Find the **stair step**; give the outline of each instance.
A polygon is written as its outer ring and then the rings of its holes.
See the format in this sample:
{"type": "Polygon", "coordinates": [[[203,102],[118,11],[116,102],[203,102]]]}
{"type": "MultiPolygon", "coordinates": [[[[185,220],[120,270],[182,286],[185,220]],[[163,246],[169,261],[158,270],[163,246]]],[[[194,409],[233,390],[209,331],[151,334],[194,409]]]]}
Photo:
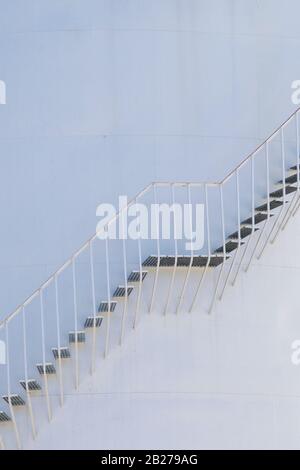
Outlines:
{"type": "Polygon", "coordinates": [[[95,328],[93,327],[99,328],[101,325],[103,320],[103,316],[97,316],[95,317],[91,316],[87,318],[84,325],[85,328],[95,328]]]}
{"type": "Polygon", "coordinates": [[[56,374],[56,370],[53,364],[51,363],[46,363],[44,368],[44,364],[37,364],[37,368],[40,375],[51,375],[56,374]]]}
{"type": "MultiPolygon", "coordinates": [[[[208,256],[201,256],[197,257],[194,257],[192,266],[195,267],[206,267],[207,264],[209,259],[208,256]]],[[[210,258],[209,268],[210,267],[217,267],[223,263],[224,261],[224,256],[216,255],[212,255],[210,258]]],[[[228,255],[225,259],[229,259],[228,255]]]]}
{"type": "MultiPolygon", "coordinates": [[[[288,184],[294,184],[298,182],[298,178],[297,173],[295,174],[285,178],[285,183],[288,184]]],[[[283,180],[282,179],[279,183],[279,184],[283,184],[283,180]]]]}
{"type": "MultiPolygon", "coordinates": [[[[206,266],[208,262],[208,256],[197,256],[192,258],[189,256],[178,256],[177,259],[177,267],[186,267],[190,266],[192,260],[192,267],[196,267],[200,268],[206,266]]],[[[162,267],[174,267],[176,258],[175,256],[161,256],[159,266],[162,267]]],[[[151,267],[158,267],[158,257],[153,255],[145,259],[144,265],[151,267]]],[[[209,267],[216,267],[223,263],[223,256],[213,255],[211,257],[209,267]]]]}
{"type": "Polygon", "coordinates": [[[0,422],[7,422],[11,421],[11,419],[5,412],[1,411],[0,412],[0,422]]]}
{"type": "MultiPolygon", "coordinates": [[[[231,240],[227,242],[225,246],[226,248],[226,253],[230,253],[237,249],[239,245],[238,241],[235,241],[231,240]]],[[[219,248],[214,252],[217,253],[222,253],[224,252],[224,248],[223,246],[219,248]]]]}
{"type": "MultiPolygon", "coordinates": [[[[251,235],[252,233],[252,226],[251,228],[245,227],[241,227],[240,233],[241,239],[243,239],[251,235]]],[[[238,231],[227,237],[230,239],[239,239],[239,233],[238,231]]],[[[255,231],[257,231],[260,229],[256,228],[255,227],[255,231]]]]}
{"type": "Polygon", "coordinates": [[[147,271],[142,271],[142,273],[139,272],[141,271],[132,271],[128,278],[128,282],[132,282],[132,283],[136,282],[140,282],[140,279],[143,281],[147,275],[147,271]],[[140,277],[140,274],[142,274],[142,276],[140,277]],[[142,277],[142,279],[141,278],[142,277]]]}
{"type": "MultiPolygon", "coordinates": [[[[108,312],[109,310],[109,302],[105,301],[106,302],[101,302],[99,306],[98,310],[99,314],[101,312],[108,312]]],[[[112,301],[111,303],[110,301],[110,311],[111,313],[114,312],[116,307],[117,303],[116,301],[112,301]]]]}
{"type": "Polygon", "coordinates": [[[52,348],[52,351],[55,359],[67,359],[71,358],[71,356],[70,351],[68,347],[64,347],[60,348],[60,350],[57,348],[52,348]]]}
{"type": "MultiPolygon", "coordinates": [[[[160,256],[160,267],[173,267],[175,264],[175,256],[160,256]]],[[[155,255],[151,255],[143,262],[143,266],[152,267],[157,267],[158,263],[158,257],[155,255]]]]}
{"type": "MultiPolygon", "coordinates": [[[[267,220],[268,216],[266,215],[268,214],[256,213],[254,219],[254,224],[257,225],[266,220],[267,220]]],[[[243,221],[242,224],[243,225],[252,225],[253,222],[252,217],[249,217],[249,218],[243,221]]]]}
{"type": "Polygon", "coordinates": [[[290,170],[297,171],[298,167],[298,165],[296,165],[292,167],[291,166],[290,170]]]}
{"type": "Polygon", "coordinates": [[[75,333],[77,332],[69,332],[69,342],[72,344],[78,342],[76,343],[85,343],[86,340],[85,333],[84,331],[78,331],[77,334],[75,333]],[[77,335],[77,342],[76,340],[76,335],[77,335]]]}
{"type": "MultiPolygon", "coordinates": [[[[280,189],[274,192],[270,193],[270,197],[278,198],[282,198],[284,193],[283,188],[280,189]]],[[[297,188],[292,186],[286,186],[286,195],[293,193],[297,191],[297,188]]]]}
{"type": "MultiPolygon", "coordinates": [[[[281,201],[273,200],[271,201],[270,202],[270,210],[275,210],[277,208],[282,206],[283,204],[283,202],[281,201]]],[[[268,210],[268,203],[266,203],[256,208],[256,211],[267,212],[268,210]]]]}
{"type": "Polygon", "coordinates": [[[27,381],[27,388],[26,386],[26,382],[25,380],[21,381],[20,380],[20,384],[24,390],[33,391],[38,391],[42,389],[40,385],[36,380],[32,379],[31,379],[27,381]]]}
{"type": "MultiPolygon", "coordinates": [[[[126,297],[126,287],[124,286],[118,286],[115,291],[113,295],[113,297],[117,298],[126,297]]],[[[129,297],[132,292],[134,288],[132,286],[128,286],[130,287],[127,287],[127,297],[129,297]]]]}
{"type": "Polygon", "coordinates": [[[178,256],[177,259],[177,267],[189,267],[191,263],[191,260],[193,261],[194,264],[195,259],[192,260],[192,258],[189,256],[178,256]]]}
{"type": "Polygon", "coordinates": [[[11,403],[12,406],[23,406],[26,404],[22,397],[16,394],[11,394],[13,395],[7,395],[2,397],[5,402],[9,404],[11,403]]]}

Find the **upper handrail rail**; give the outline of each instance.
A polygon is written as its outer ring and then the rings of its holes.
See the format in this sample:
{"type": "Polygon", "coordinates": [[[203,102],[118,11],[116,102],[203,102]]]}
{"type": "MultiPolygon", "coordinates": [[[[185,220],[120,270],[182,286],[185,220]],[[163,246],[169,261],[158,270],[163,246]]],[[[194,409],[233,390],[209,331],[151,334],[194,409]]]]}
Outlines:
{"type": "Polygon", "coordinates": [[[276,128],[268,138],[264,141],[241,162],[222,180],[221,179],[220,184],[223,184],[229,180],[233,174],[234,174],[249,161],[250,161],[252,157],[262,149],[279,131],[287,125],[300,110],[300,107],[298,107],[280,126],[276,128]]]}
{"type": "MultiPolygon", "coordinates": [[[[126,210],[138,199],[148,192],[150,188],[156,185],[173,185],[178,186],[183,185],[216,186],[220,186],[224,184],[260,150],[283,128],[287,125],[300,110],[299,106],[272,134],[234,168],[226,177],[219,182],[195,182],[191,181],[183,182],[168,182],[156,181],[151,183],[136,195],[116,214],[111,218],[107,224],[107,226],[116,220],[124,210],[126,210]]],[[[0,329],[1,329],[28,304],[44,289],[62,272],[70,265],[70,263],[96,239],[100,233],[99,229],[84,243],[68,258],[66,262],[61,265],[45,282],[41,284],[39,288],[34,291],[24,302],[20,304],[8,315],[4,319],[0,321],[0,329]]]]}

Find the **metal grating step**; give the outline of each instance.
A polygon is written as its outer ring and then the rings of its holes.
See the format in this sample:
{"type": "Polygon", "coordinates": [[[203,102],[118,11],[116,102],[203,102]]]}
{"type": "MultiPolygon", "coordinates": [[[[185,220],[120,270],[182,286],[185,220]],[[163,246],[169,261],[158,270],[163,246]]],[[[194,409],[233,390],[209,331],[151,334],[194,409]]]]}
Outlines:
{"type": "MultiPolygon", "coordinates": [[[[283,201],[273,200],[271,201],[270,202],[270,210],[274,210],[283,205],[283,201]]],[[[268,210],[268,203],[263,204],[263,205],[256,208],[256,211],[260,212],[267,212],[268,210]]]]}
{"type": "MultiPolygon", "coordinates": [[[[169,267],[170,267],[174,266],[175,262],[175,258],[174,256],[168,257],[170,256],[161,256],[160,259],[160,266],[169,267]]],[[[143,266],[148,267],[157,267],[158,265],[158,257],[155,255],[151,255],[143,262],[143,266]]]]}
{"type": "MultiPolygon", "coordinates": [[[[297,171],[298,167],[298,165],[296,165],[292,167],[291,166],[290,170],[297,171]]],[[[299,168],[300,168],[300,167],[299,166],[299,168]]]]}
{"type": "MultiPolygon", "coordinates": [[[[225,246],[226,248],[226,253],[230,253],[237,249],[239,245],[238,241],[233,241],[231,240],[227,242],[225,246]]],[[[220,253],[221,255],[224,251],[224,247],[223,246],[219,248],[214,252],[216,253],[220,253]]]]}
{"type": "MultiPolygon", "coordinates": [[[[159,265],[161,267],[171,267],[175,266],[175,256],[168,256],[162,255],[164,256],[160,256],[160,260],[159,265]]],[[[150,267],[157,267],[158,265],[158,257],[155,255],[151,255],[143,262],[143,266],[150,267]]]]}
{"type": "Polygon", "coordinates": [[[147,275],[147,271],[142,271],[140,274],[140,271],[132,271],[128,278],[128,282],[132,282],[132,283],[136,282],[140,282],[140,278],[143,282],[147,275]],[[141,273],[143,275],[140,277],[141,273]]]}
{"type": "Polygon", "coordinates": [[[52,351],[55,359],[67,359],[71,358],[71,356],[70,351],[68,347],[64,347],[60,348],[60,350],[57,348],[52,348],[52,351]]]}
{"type": "Polygon", "coordinates": [[[20,384],[24,390],[33,391],[37,391],[41,390],[41,387],[39,383],[35,380],[33,379],[31,379],[27,381],[27,388],[26,386],[26,382],[25,380],[21,381],[20,380],[20,384]]]}
{"type": "Polygon", "coordinates": [[[101,312],[109,312],[109,309],[111,313],[114,312],[117,304],[118,303],[114,301],[110,302],[110,306],[109,307],[109,302],[105,301],[106,302],[101,302],[98,309],[99,314],[101,312]]]}
{"type": "MultiPolygon", "coordinates": [[[[285,178],[285,183],[288,184],[294,184],[298,182],[298,178],[297,173],[295,174],[285,178]]],[[[283,184],[283,180],[282,179],[279,183],[279,184],[283,184]]]]}
{"type": "Polygon", "coordinates": [[[0,412],[0,422],[7,422],[11,421],[11,419],[5,412],[1,411],[0,412]]]}
{"type": "MultiPolygon", "coordinates": [[[[266,220],[267,220],[268,216],[266,214],[258,213],[256,213],[254,219],[254,224],[256,225],[266,220]]],[[[252,225],[253,222],[252,217],[249,217],[249,218],[243,221],[241,225],[252,225]]]]}
{"type": "MultiPolygon", "coordinates": [[[[192,258],[189,256],[178,256],[177,259],[177,267],[189,267],[192,259],[192,267],[196,267],[201,268],[206,266],[208,262],[208,256],[197,256],[192,258]]],[[[176,258],[175,256],[164,256],[160,257],[160,261],[159,266],[162,267],[174,267],[176,258]]],[[[211,256],[209,267],[216,267],[223,263],[223,257],[215,255],[211,256]]],[[[158,263],[158,257],[153,255],[146,259],[147,266],[157,267],[158,263]]]]}
{"type": "MultiPolygon", "coordinates": [[[[245,227],[241,227],[240,233],[241,239],[243,239],[247,237],[252,234],[252,228],[245,227]]],[[[227,237],[230,239],[239,239],[239,233],[238,231],[227,237]]],[[[256,228],[255,231],[257,231],[260,229],[256,228]]]]}
{"type": "MultiPolygon", "coordinates": [[[[283,188],[280,189],[274,192],[270,193],[270,197],[278,198],[282,198],[283,196],[283,188]]],[[[288,195],[297,191],[297,188],[292,186],[287,186],[286,189],[286,195],[288,195]]]]}
{"type": "MultiPolygon", "coordinates": [[[[208,262],[208,256],[201,256],[197,257],[194,257],[193,260],[193,267],[206,267],[206,266],[208,262]]],[[[212,255],[210,258],[209,268],[210,267],[217,267],[223,263],[224,261],[224,256],[216,255],[212,255]]],[[[226,259],[229,259],[229,257],[226,257],[226,259]]]]}
{"type": "Polygon", "coordinates": [[[86,328],[95,328],[93,327],[99,328],[101,325],[103,320],[103,316],[99,316],[93,317],[91,316],[86,319],[84,326],[86,328]]]}
{"type": "Polygon", "coordinates": [[[189,256],[180,256],[178,257],[177,258],[177,267],[189,267],[191,263],[191,257],[189,256]]]}
{"type": "MultiPolygon", "coordinates": [[[[124,297],[126,296],[126,287],[124,286],[118,286],[115,291],[113,295],[113,297],[119,298],[124,297]]],[[[131,286],[127,287],[127,296],[128,298],[132,292],[134,288],[131,286]]]]}
{"type": "Polygon", "coordinates": [[[8,395],[2,397],[4,401],[8,404],[10,404],[13,406],[23,406],[26,404],[22,397],[16,394],[13,394],[11,395],[6,396],[8,395]]]}
{"type": "Polygon", "coordinates": [[[44,368],[44,364],[37,364],[37,368],[40,375],[51,375],[56,374],[56,370],[53,364],[51,363],[46,363],[44,368]]]}
{"type": "Polygon", "coordinates": [[[73,332],[69,332],[69,342],[72,344],[78,342],[76,343],[85,343],[86,340],[85,333],[84,331],[78,331],[77,333],[72,331],[73,332]],[[76,340],[76,335],[77,337],[77,342],[76,340]]]}

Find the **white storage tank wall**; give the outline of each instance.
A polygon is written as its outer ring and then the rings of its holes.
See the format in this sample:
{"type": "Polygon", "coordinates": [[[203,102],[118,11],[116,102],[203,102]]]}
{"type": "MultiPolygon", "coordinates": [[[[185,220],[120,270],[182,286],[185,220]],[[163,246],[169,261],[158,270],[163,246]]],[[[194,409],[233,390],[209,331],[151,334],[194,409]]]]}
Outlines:
{"type": "MultiPolygon", "coordinates": [[[[185,0],[131,0],[47,1],[9,2],[1,0],[0,6],[0,79],[6,82],[7,103],[0,106],[1,173],[0,178],[2,228],[1,235],[0,274],[1,289],[0,314],[2,318],[37,287],[96,229],[95,209],[100,202],[116,202],[119,193],[131,196],[152,180],[219,180],[296,108],[291,101],[291,82],[299,78],[300,71],[296,59],[300,43],[297,18],[300,7],[297,1],[185,0]]],[[[151,431],[153,447],[164,441],[166,447],[195,446],[198,441],[184,441],[185,427],[167,439],[167,429],[173,426],[174,415],[182,423],[183,415],[193,413],[194,405],[187,397],[188,393],[209,393],[203,407],[199,405],[199,420],[206,410],[220,409],[226,401],[227,419],[236,411],[241,412],[244,402],[227,401],[227,394],[234,395],[247,385],[244,375],[239,376],[240,362],[234,363],[234,354],[241,349],[243,340],[239,339],[237,349],[229,348],[225,366],[218,363],[222,355],[222,342],[218,342],[219,354],[209,369],[201,370],[202,381],[187,390],[179,387],[178,376],[186,373],[185,384],[192,384],[199,357],[207,358],[211,352],[202,335],[195,351],[187,351],[186,359],[193,358],[189,369],[181,361],[175,339],[189,344],[188,329],[195,325],[194,342],[203,326],[208,335],[214,335],[214,322],[202,316],[188,327],[188,319],[167,320],[170,347],[166,348],[161,337],[162,358],[160,379],[153,382],[154,390],[147,388],[146,376],[140,375],[141,387],[135,387],[125,375],[120,391],[156,393],[167,390],[167,402],[173,396],[178,415],[162,401],[157,410],[165,411],[166,439],[151,431]],[[170,365],[170,356],[178,368],[169,382],[162,374],[170,365]],[[177,389],[186,393],[187,409],[178,400],[177,389]],[[224,369],[229,373],[233,363],[231,380],[227,384],[224,369]],[[212,374],[215,382],[208,388],[212,374]]],[[[109,391],[115,390],[115,380],[126,370],[133,370],[132,361],[145,359],[145,372],[155,376],[151,359],[153,339],[159,330],[158,320],[154,320],[145,334],[149,342],[136,350],[136,356],[120,358],[120,368],[107,364],[106,386],[109,391]]],[[[266,335],[273,319],[271,306],[262,307],[265,295],[254,296],[260,268],[256,268],[253,284],[253,310],[263,308],[263,318],[256,319],[249,335],[244,317],[238,319],[244,341],[252,343],[265,317],[267,323],[260,333],[266,335]]],[[[247,302],[239,285],[232,294],[232,302],[222,307],[219,335],[230,342],[236,318],[247,302]]],[[[103,406],[109,411],[106,419],[112,430],[104,444],[111,448],[130,445],[123,433],[132,417],[130,413],[123,418],[123,426],[115,439],[114,413],[114,405],[108,397],[103,406]]],[[[252,406],[267,390],[254,372],[264,357],[264,350],[259,348],[252,362],[253,387],[245,420],[250,419],[252,406]]],[[[220,431],[220,441],[215,439],[218,416],[209,414],[203,428],[212,420],[211,432],[202,446],[229,445],[236,441],[220,431]]],[[[274,406],[278,384],[274,383],[262,412],[267,414],[266,436],[272,431],[271,416],[275,419],[274,406]]],[[[61,434],[48,428],[36,446],[59,446],[61,434]]],[[[59,419],[69,421],[80,405],[75,396],[59,419]]],[[[140,437],[140,446],[146,446],[148,436],[139,432],[142,422],[135,421],[136,430],[129,439],[140,437]]],[[[281,268],[270,274],[270,296],[273,285],[285,270],[281,268]]],[[[289,361],[290,332],[284,338],[284,361],[289,361]]],[[[296,330],[295,307],[291,306],[291,328],[296,330]]],[[[87,432],[85,445],[97,446],[97,442],[87,432]]],[[[271,337],[274,344],[281,340],[281,328],[271,337]]],[[[291,413],[293,403],[284,399],[281,403],[291,413]]],[[[77,447],[80,435],[66,445],[77,447]]],[[[285,321],[285,312],[280,311],[279,325],[285,321]]],[[[251,350],[249,345],[244,353],[249,359],[251,350]]],[[[267,365],[262,374],[274,372],[267,365]]],[[[289,268],[289,278],[294,279],[295,272],[289,268]]],[[[284,292],[278,291],[278,298],[285,299],[284,292]]],[[[120,398],[117,409],[121,410],[124,404],[120,398]]],[[[141,399],[141,408],[146,410],[147,404],[141,399]]],[[[229,436],[240,431],[232,427],[229,436]]],[[[293,395],[292,384],[286,393],[293,395]]],[[[144,343],[142,331],[137,338],[144,343]]],[[[102,417],[101,404],[97,419],[102,417]]]]}
{"type": "Polygon", "coordinates": [[[2,0],[0,4],[0,79],[5,81],[7,88],[7,104],[0,107],[1,179],[1,215],[2,219],[0,268],[1,290],[0,310],[2,318],[28,295],[94,231],[96,223],[95,210],[100,202],[115,202],[119,194],[133,195],[152,180],[219,180],[295,108],[290,99],[292,81],[300,77],[296,59],[299,47],[298,2],[293,0],[286,2],[266,0],[262,2],[225,0],[155,0],[150,2],[141,0],[88,0],[39,2],[35,0],[9,2],[2,0]]]}
{"type": "MultiPolygon", "coordinates": [[[[111,351],[108,359],[103,361],[101,354],[97,352],[97,371],[93,378],[89,376],[90,350],[81,363],[81,385],[78,392],[67,392],[65,407],[55,406],[53,423],[43,425],[36,442],[26,442],[25,448],[42,449],[227,449],[300,449],[300,380],[299,367],[292,362],[294,342],[300,339],[300,323],[298,293],[300,260],[299,251],[294,250],[300,235],[300,220],[299,215],[279,237],[275,245],[270,245],[259,262],[255,261],[248,273],[242,273],[235,287],[228,287],[222,302],[218,301],[212,315],[207,314],[211,283],[206,281],[194,313],[185,313],[192,297],[187,295],[180,315],[174,313],[185,273],[178,274],[168,316],[162,315],[171,276],[160,274],[157,296],[152,315],[145,312],[150,299],[153,279],[145,278],[139,328],[135,331],[128,328],[125,344],[121,349],[111,334],[111,351]]],[[[37,415],[38,422],[45,414],[45,401],[41,399],[37,415]]],[[[67,378],[74,375],[74,367],[66,364],[64,368],[67,378]]],[[[112,324],[120,327],[120,314],[112,318],[112,324]]],[[[58,401],[55,394],[51,400],[58,401]]],[[[135,305],[131,297],[130,306],[135,305]]],[[[192,283],[197,280],[193,274],[192,283]]]]}

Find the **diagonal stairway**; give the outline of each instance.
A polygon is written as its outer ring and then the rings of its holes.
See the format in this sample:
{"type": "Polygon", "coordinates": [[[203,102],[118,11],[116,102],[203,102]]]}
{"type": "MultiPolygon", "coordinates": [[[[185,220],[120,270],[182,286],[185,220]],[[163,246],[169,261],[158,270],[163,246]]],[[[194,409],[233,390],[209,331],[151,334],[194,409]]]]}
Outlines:
{"type": "MultiPolygon", "coordinates": [[[[204,190],[206,210],[207,242],[206,253],[181,254],[175,241],[175,254],[162,255],[158,240],[157,245],[157,253],[142,258],[140,240],[137,241],[139,258],[138,269],[127,272],[127,261],[126,252],[123,245],[124,280],[112,287],[110,280],[111,267],[109,261],[108,242],[105,240],[105,248],[107,291],[107,299],[100,301],[96,300],[94,263],[92,239],[23,304],[0,324],[6,341],[7,353],[7,363],[1,380],[5,380],[6,393],[2,397],[3,407],[0,411],[0,449],[17,447],[22,449],[22,443],[26,436],[26,429],[35,437],[37,430],[37,418],[34,409],[34,402],[44,400],[50,422],[52,417],[52,407],[51,403],[53,380],[58,384],[60,404],[64,403],[64,370],[67,363],[72,362],[75,373],[75,389],[79,383],[80,358],[83,348],[89,347],[92,352],[91,372],[94,368],[97,345],[102,342],[104,358],[109,354],[111,334],[117,331],[116,322],[122,324],[118,343],[122,343],[125,331],[126,319],[130,317],[133,329],[138,325],[144,282],[152,282],[152,292],[149,311],[153,310],[158,280],[161,269],[170,275],[169,289],[165,299],[160,299],[165,305],[165,313],[169,313],[170,300],[174,293],[174,280],[178,272],[184,272],[184,279],[179,296],[177,312],[182,311],[191,273],[195,273],[198,280],[189,308],[189,312],[195,309],[208,273],[215,273],[216,280],[208,311],[211,312],[217,299],[221,300],[228,284],[234,284],[241,270],[247,271],[254,257],[260,257],[269,242],[273,242],[300,206],[300,158],[298,110],[286,121],[253,153],[221,183],[203,183],[199,184],[204,190]],[[92,288],[91,293],[93,307],[92,314],[80,319],[78,314],[79,304],[77,296],[78,281],[75,260],[87,249],[90,255],[92,288]],[[73,329],[62,329],[59,302],[59,277],[67,268],[71,268],[74,297],[74,318],[73,329]],[[29,338],[27,307],[36,301],[40,311],[42,353],[38,362],[31,363],[28,352],[29,338]],[[220,239],[221,243],[211,250],[210,224],[208,202],[208,190],[210,186],[216,187],[220,197],[221,233],[220,239]],[[236,183],[237,201],[235,211],[238,224],[234,231],[226,231],[223,187],[231,177],[236,183]],[[10,322],[20,319],[20,333],[22,353],[23,373],[17,370],[17,380],[12,368],[12,362],[10,322]],[[267,192],[265,198],[256,193],[254,182],[254,156],[262,151],[266,159],[267,175],[267,192]],[[251,196],[251,209],[245,218],[241,216],[240,197],[240,174],[245,165],[249,165],[251,196]],[[51,317],[52,326],[56,333],[56,343],[49,346],[46,340],[47,332],[45,317],[46,291],[49,285],[54,285],[55,301],[52,307],[56,314],[51,317]],[[272,140],[279,138],[281,166],[280,175],[274,184],[270,177],[270,148],[272,140]],[[291,123],[296,123],[296,136],[293,157],[297,164],[288,166],[285,149],[284,131],[291,123]]],[[[152,183],[143,193],[156,188],[162,183],[152,183]]],[[[191,183],[180,183],[185,187],[190,191],[191,183]]],[[[175,183],[168,183],[168,187],[173,191],[175,183]]]]}

